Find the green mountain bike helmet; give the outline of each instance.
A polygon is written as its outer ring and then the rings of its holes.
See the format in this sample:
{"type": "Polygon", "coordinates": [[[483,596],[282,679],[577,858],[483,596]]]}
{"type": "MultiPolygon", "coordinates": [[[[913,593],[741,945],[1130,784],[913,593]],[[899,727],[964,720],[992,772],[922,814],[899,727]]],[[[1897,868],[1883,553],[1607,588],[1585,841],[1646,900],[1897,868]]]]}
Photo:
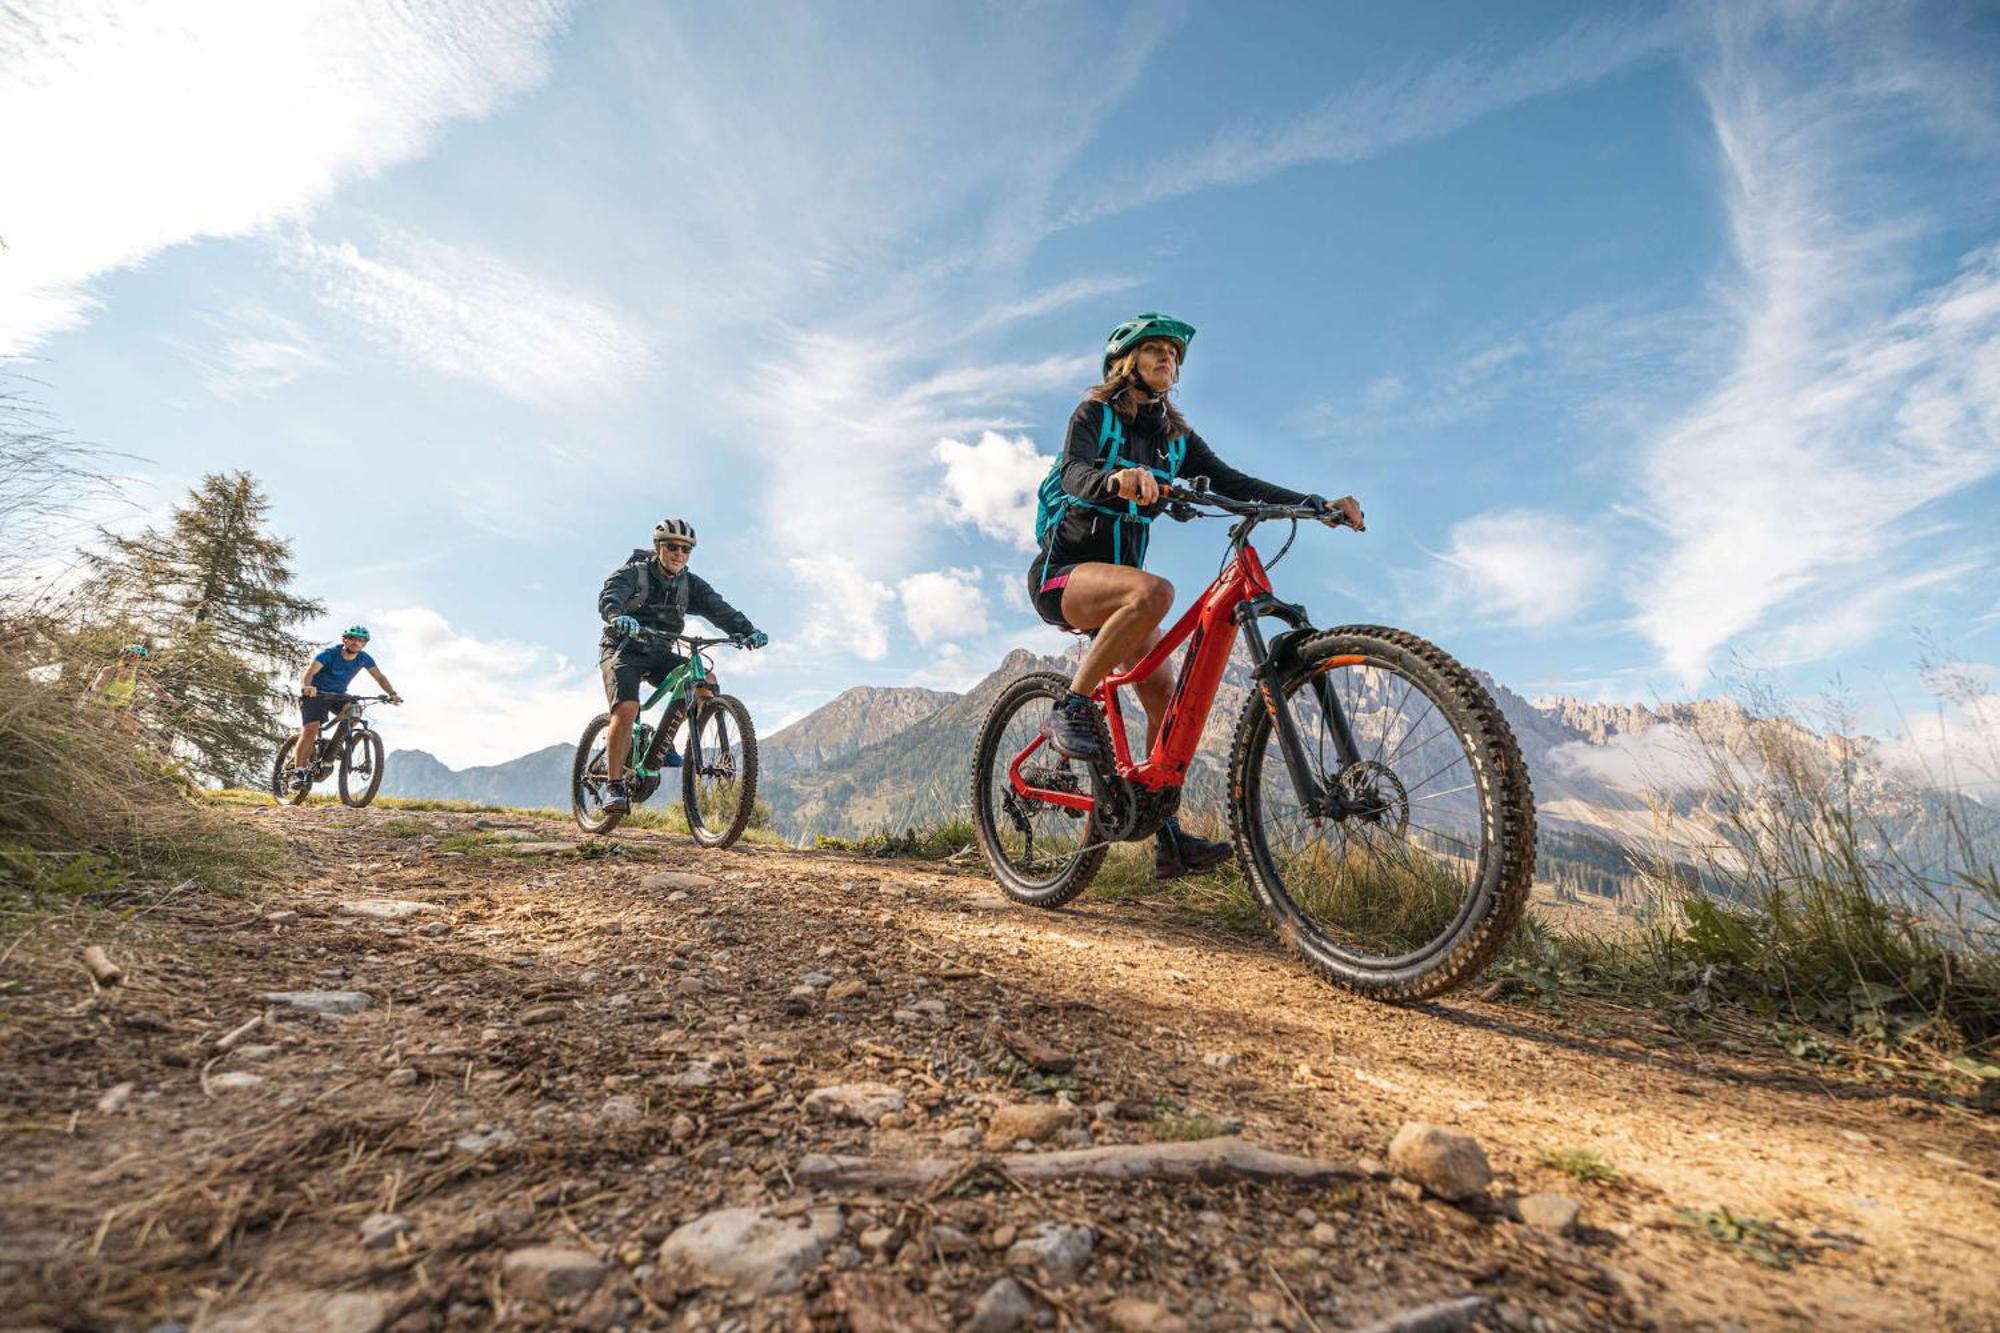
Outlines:
{"type": "Polygon", "coordinates": [[[354,625],[345,630],[341,637],[355,637],[365,641],[370,639],[370,633],[366,626],[360,625],[354,625]]]}
{"type": "Polygon", "coordinates": [[[1196,331],[1193,326],[1155,312],[1148,312],[1127,320],[1116,327],[1107,340],[1103,362],[1104,372],[1108,374],[1112,362],[1124,353],[1148,338],[1166,338],[1178,344],[1182,362],[1186,359],[1188,346],[1196,331]]]}
{"type": "Polygon", "coordinates": [[[120,650],[120,656],[136,656],[142,658],[150,658],[150,649],[142,644],[128,644],[120,650]]]}

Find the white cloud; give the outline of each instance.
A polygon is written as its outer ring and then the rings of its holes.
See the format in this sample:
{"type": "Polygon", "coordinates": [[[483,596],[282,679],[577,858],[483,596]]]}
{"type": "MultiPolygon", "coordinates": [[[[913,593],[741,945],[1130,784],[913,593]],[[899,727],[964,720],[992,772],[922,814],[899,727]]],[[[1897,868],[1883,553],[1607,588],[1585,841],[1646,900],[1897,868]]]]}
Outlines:
{"type": "Polygon", "coordinates": [[[1800,24],[1723,8],[1705,89],[1726,175],[1730,233],[1739,276],[1727,302],[1737,338],[1736,362],[1715,390],[1648,443],[1642,465],[1646,512],[1664,532],[1667,548],[1635,595],[1638,625],[1684,682],[1698,682],[1719,650],[1745,633],[1803,619],[1835,592],[1864,605],[1875,583],[1925,581],[1907,568],[1908,514],[2000,472],[2000,247],[1970,254],[1958,276],[1899,304],[1922,240],[1946,225],[1916,212],[1904,193],[1882,190],[1875,166],[1910,145],[1907,87],[1883,77],[1872,29],[1847,34],[1838,25],[1854,11],[1816,11],[1800,24]]]}
{"type": "Polygon", "coordinates": [[[1006,436],[987,430],[973,445],[952,439],[940,439],[933,448],[934,457],[945,466],[943,483],[947,509],[953,521],[970,523],[986,536],[1009,543],[1024,551],[1035,550],[1034,523],[1037,490],[1054,458],[1038,452],[1028,436],[1006,436]]]}
{"type": "Polygon", "coordinates": [[[1917,784],[1959,792],[1990,806],[2000,806],[2000,689],[1995,689],[2000,670],[1955,664],[1928,670],[1925,682],[1934,695],[1932,708],[1925,713],[1904,718],[1900,730],[1882,743],[1877,757],[1894,772],[1917,784]]]}
{"type": "Polygon", "coordinates": [[[192,239],[249,235],[278,220],[306,218],[340,186],[424,155],[452,120],[483,117],[546,75],[546,45],[566,19],[565,0],[237,0],[141,5],[108,0],[17,0],[0,26],[0,178],[8,193],[0,265],[0,353],[25,351],[52,334],[82,323],[96,304],[89,281],[192,239]]]}
{"type": "Polygon", "coordinates": [[[394,260],[367,256],[349,242],[326,244],[301,234],[288,257],[310,277],[316,296],[331,309],[359,322],[375,339],[397,355],[437,372],[470,380],[529,403],[597,398],[627,388],[653,360],[643,330],[631,319],[581,293],[566,290],[527,273],[491,254],[391,231],[383,239],[394,260]]]}
{"type": "Polygon", "coordinates": [[[972,569],[949,569],[917,573],[904,581],[900,593],[905,621],[917,641],[926,646],[985,633],[989,625],[987,600],[979,584],[979,571],[972,569]]]}
{"type": "Polygon", "coordinates": [[[1552,747],[1546,760],[1556,774],[1592,779],[1636,796],[1713,790],[1717,755],[1694,735],[1675,725],[1662,723],[1637,731],[1617,733],[1600,744],[1576,740],[1552,747]]]}
{"type": "Polygon", "coordinates": [[[844,556],[827,555],[818,557],[792,559],[789,566],[804,591],[807,615],[798,638],[801,647],[826,653],[846,653],[870,662],[882,659],[889,649],[884,612],[895,600],[895,590],[888,585],[868,578],[854,561],[844,556]]]}
{"type": "Polygon", "coordinates": [[[1583,610],[1594,595],[1603,561],[1598,543],[1588,530],[1552,514],[1516,510],[1486,513],[1455,525],[1448,550],[1437,558],[1448,568],[1447,580],[1454,598],[1493,618],[1525,626],[1544,627],[1570,620],[1583,610]]]}
{"type": "MultiPolygon", "coordinates": [[[[371,609],[367,622],[373,634],[369,652],[406,700],[404,707],[384,710],[376,716],[391,748],[423,749],[455,768],[501,762],[580,734],[585,723],[605,706],[596,663],[578,663],[539,644],[480,638],[455,630],[442,614],[420,606],[371,609]]],[[[328,633],[334,633],[347,622],[328,622],[328,633]]]]}

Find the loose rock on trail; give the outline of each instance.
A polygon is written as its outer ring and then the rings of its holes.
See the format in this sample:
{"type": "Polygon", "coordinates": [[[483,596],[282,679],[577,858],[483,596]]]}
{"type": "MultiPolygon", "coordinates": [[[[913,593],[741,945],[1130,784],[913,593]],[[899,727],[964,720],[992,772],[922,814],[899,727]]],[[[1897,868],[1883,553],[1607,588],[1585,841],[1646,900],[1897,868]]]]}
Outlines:
{"type": "Polygon", "coordinates": [[[1146,902],[1087,903],[1058,915],[1009,906],[970,871],[745,846],[720,854],[644,830],[550,856],[562,826],[538,823],[510,843],[468,816],[306,807],[243,814],[290,841],[289,870],[249,896],[169,901],[101,934],[124,972],[117,987],[95,983],[60,921],[40,923],[0,963],[6,1153],[0,1163],[0,1307],[17,1327],[420,1330],[493,1326],[712,1329],[1994,1328],[2000,1209],[1995,1123],[1921,1091],[1853,1083],[1770,1050],[1707,1042],[1660,1014],[1599,1003],[1465,995],[1394,1009],[1329,990],[1268,944],[1184,924],[1146,902]],[[1543,1161],[1587,1150],[1618,1170],[1593,1184],[1543,1161]]]}

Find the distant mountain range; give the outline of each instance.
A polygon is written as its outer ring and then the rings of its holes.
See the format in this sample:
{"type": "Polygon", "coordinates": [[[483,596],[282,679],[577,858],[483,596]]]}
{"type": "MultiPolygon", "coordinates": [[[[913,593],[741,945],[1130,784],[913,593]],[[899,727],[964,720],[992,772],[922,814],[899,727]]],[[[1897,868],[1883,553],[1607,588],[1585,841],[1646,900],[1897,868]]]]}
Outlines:
{"type": "MultiPolygon", "coordinates": [[[[1731,700],[1709,700],[1648,706],[1600,704],[1565,698],[1532,702],[1482,675],[1518,739],[1534,784],[1541,827],[1541,877],[1602,894],[1616,894],[1631,878],[1630,846],[1713,843],[1719,824],[1707,811],[1716,796],[1716,743],[1732,753],[1769,755],[1787,748],[1845,767],[1904,848],[1919,849],[1952,835],[1939,796],[1901,782],[1872,760],[1876,744],[1865,738],[1821,737],[1789,722],[1754,719],[1731,700]]],[[[853,836],[922,826],[965,813],[972,746],[990,703],[1007,684],[1032,671],[1068,672],[1074,663],[1016,649],[966,694],[905,687],[855,687],[760,742],[761,796],[770,803],[777,830],[797,840],[817,834],[853,836]]],[[[384,793],[566,809],[573,747],[558,744],[498,765],[454,771],[422,751],[399,751],[389,758],[384,793]]],[[[1249,689],[1247,664],[1239,657],[1226,672],[1186,789],[1183,810],[1221,812],[1229,742],[1249,689]]],[[[2000,813],[1974,809],[1980,833],[2000,843],[2000,813]]]]}

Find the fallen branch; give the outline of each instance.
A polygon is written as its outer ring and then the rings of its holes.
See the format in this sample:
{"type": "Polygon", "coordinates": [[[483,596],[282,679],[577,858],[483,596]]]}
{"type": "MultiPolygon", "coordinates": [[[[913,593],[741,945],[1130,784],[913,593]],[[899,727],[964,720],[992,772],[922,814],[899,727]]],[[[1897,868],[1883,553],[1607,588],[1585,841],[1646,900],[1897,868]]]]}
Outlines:
{"type": "Polygon", "coordinates": [[[258,1015],[246,1021],[218,1039],[215,1044],[215,1050],[226,1052],[240,1044],[245,1037],[258,1030],[264,1024],[264,1016],[258,1015]]]}
{"type": "Polygon", "coordinates": [[[818,1187],[888,1190],[921,1190],[976,1163],[987,1162],[1019,1181],[1032,1182],[1085,1178],[1119,1180],[1168,1178],[1210,1180],[1243,1179],[1311,1184],[1369,1178],[1362,1168],[1279,1153],[1230,1136],[1198,1141],[1113,1146],[1042,1153],[1017,1153],[988,1158],[968,1157],[891,1158],[810,1154],[800,1160],[795,1174],[800,1181],[818,1187]]]}
{"type": "Polygon", "coordinates": [[[85,948],[82,953],[82,962],[98,985],[105,988],[117,986],[124,978],[123,969],[111,961],[108,955],[101,946],[93,945],[85,948]]]}

